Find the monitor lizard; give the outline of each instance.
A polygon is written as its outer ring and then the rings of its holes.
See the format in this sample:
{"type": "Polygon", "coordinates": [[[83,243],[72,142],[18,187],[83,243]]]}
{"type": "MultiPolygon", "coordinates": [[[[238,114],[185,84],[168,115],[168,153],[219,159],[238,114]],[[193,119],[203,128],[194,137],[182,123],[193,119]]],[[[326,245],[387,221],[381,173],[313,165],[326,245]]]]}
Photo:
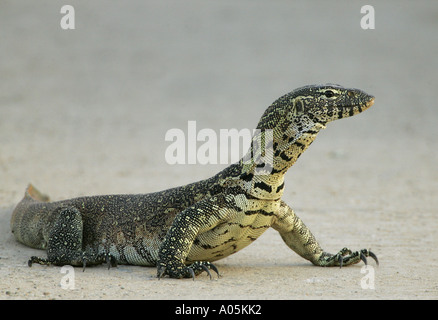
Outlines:
{"type": "Polygon", "coordinates": [[[194,277],[204,271],[211,276],[210,269],[220,274],[212,262],[228,256],[249,245],[270,227],[278,231],[285,243],[295,252],[317,266],[341,266],[352,265],[371,257],[378,263],[376,255],[368,249],[353,251],[345,247],[336,254],[325,252],[305,224],[282,199],[284,188],[284,175],[314,140],[319,132],[331,121],[353,116],[369,108],[374,102],[374,97],[358,89],[345,88],[339,85],[326,84],[304,86],[280,97],[269,106],[261,117],[248,154],[240,160],[210,178],[186,185],[148,194],[132,194],[88,196],[53,202],[30,184],[26,190],[24,198],[17,205],[12,214],[11,229],[18,241],[30,247],[47,250],[47,258],[31,257],[27,264],[37,263],[42,264],[85,266],[107,263],[108,267],[123,264],[156,266],[158,280],[162,277],[181,278],[194,277]],[[270,164],[257,161],[269,152],[272,160],[270,164]]]}

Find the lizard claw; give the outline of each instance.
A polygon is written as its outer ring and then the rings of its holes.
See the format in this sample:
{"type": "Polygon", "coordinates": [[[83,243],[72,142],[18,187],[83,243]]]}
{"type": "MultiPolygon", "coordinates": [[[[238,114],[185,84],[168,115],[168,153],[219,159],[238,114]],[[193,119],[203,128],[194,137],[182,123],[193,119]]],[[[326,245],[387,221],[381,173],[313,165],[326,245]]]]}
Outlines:
{"type": "Polygon", "coordinates": [[[344,261],[344,257],[352,253],[352,251],[351,250],[347,248],[343,248],[339,253],[334,256],[337,257],[337,260],[339,264],[340,268],[342,268],[344,261]]]}
{"type": "Polygon", "coordinates": [[[116,259],[112,255],[108,253],[108,254],[105,255],[105,261],[107,265],[108,269],[108,270],[112,267],[117,267],[117,263],[116,259]]]}
{"type": "Polygon", "coordinates": [[[174,263],[175,264],[169,263],[165,264],[161,262],[157,264],[157,278],[159,279],[167,275],[172,278],[192,278],[194,281],[196,276],[205,271],[211,279],[213,278],[211,273],[209,269],[211,269],[217,273],[218,277],[220,276],[219,272],[216,266],[215,266],[209,262],[201,261],[197,261],[192,264],[188,266],[178,264],[174,263]]]}
{"type": "Polygon", "coordinates": [[[202,264],[201,266],[204,271],[207,272],[208,276],[209,275],[211,281],[212,279],[212,277],[211,272],[210,272],[208,267],[202,264]]]}
{"type": "Polygon", "coordinates": [[[377,257],[372,251],[368,250],[368,253],[371,258],[375,260],[377,267],[379,264],[379,262],[377,257]]]}
{"type": "Polygon", "coordinates": [[[192,277],[194,282],[195,279],[195,275],[194,270],[190,267],[186,268],[188,269],[188,271],[192,277]]]}
{"type": "Polygon", "coordinates": [[[363,261],[366,266],[368,262],[366,257],[370,257],[374,259],[377,265],[379,264],[377,257],[374,253],[367,249],[363,249],[358,251],[352,252],[349,248],[344,248],[336,254],[332,255],[334,254],[325,253],[320,257],[316,264],[320,266],[339,266],[341,269],[344,265],[346,266],[358,263],[358,262],[363,261]]]}
{"type": "Polygon", "coordinates": [[[216,272],[219,278],[220,276],[219,271],[215,265],[209,262],[203,261],[198,261],[194,263],[189,267],[191,267],[198,272],[197,273],[197,274],[201,273],[203,271],[207,272],[211,280],[213,279],[210,271],[208,270],[211,269],[216,272]]]}
{"type": "Polygon", "coordinates": [[[214,271],[215,271],[219,279],[220,276],[221,278],[221,276],[217,268],[214,264],[210,263],[209,262],[209,267],[214,271]]]}
{"type": "Polygon", "coordinates": [[[164,276],[166,269],[165,267],[159,266],[158,265],[157,276],[158,280],[159,280],[164,276]]]}
{"type": "Polygon", "coordinates": [[[360,253],[360,259],[365,263],[363,264],[367,265],[367,260],[365,256],[361,251],[360,253]]]}

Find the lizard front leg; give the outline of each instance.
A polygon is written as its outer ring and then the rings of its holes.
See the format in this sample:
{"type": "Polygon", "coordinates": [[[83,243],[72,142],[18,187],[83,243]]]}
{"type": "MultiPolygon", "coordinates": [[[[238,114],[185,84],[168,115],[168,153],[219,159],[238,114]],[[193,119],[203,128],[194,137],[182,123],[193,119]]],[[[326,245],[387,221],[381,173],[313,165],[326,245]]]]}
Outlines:
{"type": "Polygon", "coordinates": [[[286,244],[298,254],[307,260],[311,261],[314,265],[321,266],[338,266],[340,267],[355,264],[363,260],[367,264],[366,256],[374,259],[378,265],[378,260],[375,254],[368,249],[364,249],[354,252],[347,248],[344,248],[336,254],[331,254],[324,251],[323,250],[310,230],[286,203],[282,201],[280,207],[277,220],[275,222],[272,227],[278,231],[286,244]]]}
{"type": "Polygon", "coordinates": [[[189,265],[185,264],[186,260],[194,241],[199,233],[212,229],[220,223],[226,216],[229,208],[225,196],[220,194],[213,197],[207,198],[189,207],[177,215],[165,237],[161,245],[159,252],[159,260],[157,263],[157,275],[158,279],[166,275],[172,278],[183,278],[194,277],[205,270],[211,276],[209,269],[213,270],[219,275],[217,268],[211,263],[207,261],[197,261],[189,265]]]}

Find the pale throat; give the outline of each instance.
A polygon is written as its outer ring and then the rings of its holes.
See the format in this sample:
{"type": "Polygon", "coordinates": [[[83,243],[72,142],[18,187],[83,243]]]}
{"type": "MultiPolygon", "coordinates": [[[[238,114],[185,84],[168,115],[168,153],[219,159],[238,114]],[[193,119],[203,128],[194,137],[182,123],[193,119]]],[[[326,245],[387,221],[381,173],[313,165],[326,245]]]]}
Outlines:
{"type": "Polygon", "coordinates": [[[286,130],[273,130],[273,134],[271,134],[272,140],[266,139],[261,151],[256,147],[247,152],[253,156],[252,161],[242,163],[242,172],[246,175],[252,175],[251,181],[242,182],[242,187],[249,193],[260,198],[269,199],[278,199],[282,197],[284,186],[284,176],[288,169],[292,166],[315,139],[320,130],[326,127],[318,123],[308,123],[304,126],[295,124],[290,125],[286,130]],[[261,156],[266,163],[260,161],[261,156]],[[258,188],[255,186],[261,186],[265,188],[258,188]]]}

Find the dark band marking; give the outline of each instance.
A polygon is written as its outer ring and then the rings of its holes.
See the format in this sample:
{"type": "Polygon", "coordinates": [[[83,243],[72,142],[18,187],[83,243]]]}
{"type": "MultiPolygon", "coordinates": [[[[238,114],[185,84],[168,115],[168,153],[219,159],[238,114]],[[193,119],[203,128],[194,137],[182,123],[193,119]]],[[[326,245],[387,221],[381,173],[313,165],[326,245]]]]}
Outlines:
{"type": "Polygon", "coordinates": [[[306,146],[303,144],[299,142],[296,142],[293,144],[302,149],[305,149],[306,146]]]}
{"type": "Polygon", "coordinates": [[[263,182],[256,182],[254,185],[255,188],[257,188],[261,189],[270,193],[271,191],[272,193],[272,187],[269,185],[263,182]]]}
{"type": "Polygon", "coordinates": [[[286,161],[291,161],[292,158],[288,157],[285,153],[286,152],[281,152],[283,153],[280,153],[281,160],[282,159],[286,161]]]}
{"type": "Polygon", "coordinates": [[[260,214],[266,216],[271,216],[275,214],[273,212],[269,212],[262,210],[247,210],[249,211],[245,211],[245,215],[249,215],[260,214]]]}
{"type": "Polygon", "coordinates": [[[277,187],[276,192],[277,193],[283,189],[284,187],[284,182],[279,186],[277,187]]]}
{"type": "Polygon", "coordinates": [[[248,182],[251,181],[254,175],[251,173],[244,173],[240,175],[240,178],[243,180],[248,182]]]}

